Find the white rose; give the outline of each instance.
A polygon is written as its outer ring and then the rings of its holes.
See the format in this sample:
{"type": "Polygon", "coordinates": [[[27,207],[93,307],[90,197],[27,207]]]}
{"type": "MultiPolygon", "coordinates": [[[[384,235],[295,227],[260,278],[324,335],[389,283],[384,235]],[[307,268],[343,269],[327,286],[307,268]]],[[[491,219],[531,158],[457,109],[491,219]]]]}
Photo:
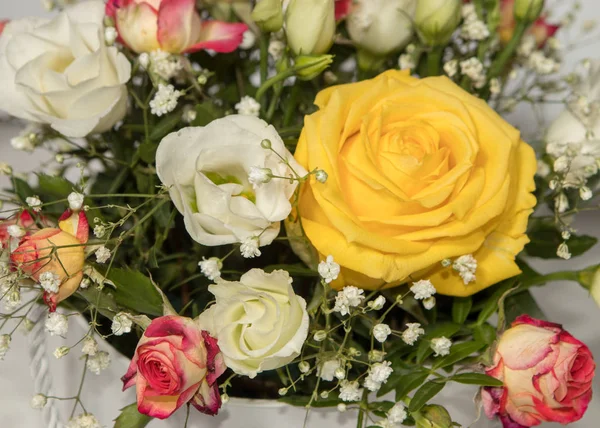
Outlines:
{"type": "Polygon", "coordinates": [[[104,2],[96,0],[80,3],[67,8],[51,20],[29,18],[13,21],[7,24],[0,38],[0,85],[2,89],[0,100],[0,109],[13,116],[39,123],[47,123],[60,133],[70,137],[83,137],[91,133],[107,131],[126,114],[127,90],[125,84],[131,76],[131,64],[115,47],[105,47],[102,23],[104,16],[104,2]]]}
{"type": "Polygon", "coordinates": [[[258,118],[251,116],[232,115],[212,122],[208,126],[185,128],[164,138],[159,145],[156,156],[157,173],[163,184],[169,187],[170,196],[179,212],[183,214],[186,228],[191,237],[200,244],[212,246],[241,242],[250,237],[259,237],[260,246],[269,245],[279,233],[281,220],[285,219],[291,211],[290,199],[299,182],[274,177],[269,182],[252,186],[248,176],[256,168],[269,168],[275,176],[288,177],[294,173],[273,151],[286,160],[298,176],[306,176],[306,171],[294,160],[274,128],[258,118]],[[272,150],[263,148],[260,143],[265,139],[270,141],[272,150]]]}
{"type": "Polygon", "coordinates": [[[199,316],[200,326],[217,339],[226,365],[235,372],[252,378],[262,371],[276,369],[289,363],[299,355],[308,333],[309,319],[306,309],[306,302],[302,297],[296,296],[291,285],[292,281],[288,272],[282,270],[266,273],[260,269],[253,269],[241,276],[239,283],[217,279],[217,284],[209,286],[209,291],[216,297],[216,303],[199,316]]]}
{"type": "Polygon", "coordinates": [[[416,0],[356,0],[353,5],[347,20],[347,29],[352,40],[361,48],[376,55],[387,55],[404,47],[410,40],[414,34],[413,19],[416,8],[416,0]]]}

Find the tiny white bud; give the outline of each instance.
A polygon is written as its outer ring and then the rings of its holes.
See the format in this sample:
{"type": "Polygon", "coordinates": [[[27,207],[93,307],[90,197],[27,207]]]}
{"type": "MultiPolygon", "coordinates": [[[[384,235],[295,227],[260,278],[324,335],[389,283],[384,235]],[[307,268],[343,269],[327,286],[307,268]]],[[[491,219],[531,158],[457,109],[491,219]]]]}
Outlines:
{"type": "Polygon", "coordinates": [[[54,356],[58,359],[62,358],[63,357],[69,353],[70,350],[71,349],[65,346],[64,346],[57,348],[54,352],[54,356]]]}
{"type": "Polygon", "coordinates": [[[310,369],[310,365],[309,363],[305,361],[301,361],[298,365],[298,368],[301,373],[307,373],[310,369]]]}
{"type": "Polygon", "coordinates": [[[80,193],[76,192],[73,192],[69,194],[67,199],[69,204],[69,208],[74,211],[78,211],[82,208],[84,200],[84,195],[80,193]]]}
{"type": "Polygon", "coordinates": [[[314,333],[313,340],[317,342],[320,342],[326,339],[327,335],[326,331],[324,330],[319,330],[314,333]]]}
{"type": "Polygon", "coordinates": [[[321,183],[325,183],[326,182],[328,178],[328,174],[323,170],[318,170],[317,172],[316,170],[315,176],[316,180],[321,183]]]}
{"type": "Polygon", "coordinates": [[[46,406],[47,402],[47,397],[41,394],[37,394],[32,397],[30,404],[32,408],[38,410],[42,409],[46,406]]]}
{"type": "Polygon", "coordinates": [[[278,390],[278,394],[281,396],[283,396],[287,394],[288,390],[287,388],[281,388],[278,390]]]}

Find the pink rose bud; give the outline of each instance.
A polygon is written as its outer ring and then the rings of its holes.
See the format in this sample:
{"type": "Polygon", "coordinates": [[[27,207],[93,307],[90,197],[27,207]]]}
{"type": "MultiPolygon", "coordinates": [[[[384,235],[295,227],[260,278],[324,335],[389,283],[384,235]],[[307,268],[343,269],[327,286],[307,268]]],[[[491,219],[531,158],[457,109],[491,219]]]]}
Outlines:
{"type": "Polygon", "coordinates": [[[211,415],[216,415],[221,405],[217,379],[226,369],[216,340],[198,326],[192,319],[174,315],[155,318],[144,333],[138,344],[133,358],[127,372],[122,378],[124,390],[136,384],[138,411],[143,414],[160,419],[167,418],[184,404],[189,403],[201,412],[211,415]]]}
{"type": "Polygon", "coordinates": [[[517,318],[510,328],[500,338],[494,358],[494,366],[487,369],[486,373],[504,382],[504,387],[495,388],[487,387],[482,390],[483,408],[490,419],[496,416],[502,421],[504,428],[518,428],[536,426],[543,422],[555,422],[566,424],[579,420],[585,412],[592,397],[591,383],[595,373],[595,364],[591,353],[587,346],[562,329],[561,325],[539,320],[524,315],[517,318]]]}
{"type": "Polygon", "coordinates": [[[113,19],[119,35],[119,41],[137,53],[150,52],[158,50],[176,54],[209,49],[219,52],[232,52],[242,43],[243,34],[248,28],[246,24],[238,23],[230,23],[213,20],[202,20],[197,10],[195,0],[108,0],[106,7],[106,15],[113,19]]]}
{"type": "Polygon", "coordinates": [[[13,268],[24,273],[34,280],[39,282],[42,275],[47,272],[53,273],[60,286],[57,293],[45,291],[44,298],[52,313],[56,308],[57,304],[71,295],[76,291],[83,277],[83,270],[85,257],[83,244],[87,243],[89,225],[84,213],[72,213],[69,209],[59,220],[59,228],[44,228],[23,238],[16,249],[12,252],[10,257],[13,268]]]}

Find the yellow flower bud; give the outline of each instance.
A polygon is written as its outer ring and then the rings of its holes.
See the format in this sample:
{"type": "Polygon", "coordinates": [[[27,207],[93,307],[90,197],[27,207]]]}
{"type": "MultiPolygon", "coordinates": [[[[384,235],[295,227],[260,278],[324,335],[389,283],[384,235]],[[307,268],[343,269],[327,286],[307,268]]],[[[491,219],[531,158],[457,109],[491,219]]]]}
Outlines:
{"type": "Polygon", "coordinates": [[[461,18],[461,0],[418,0],[415,18],[415,23],[419,36],[424,43],[433,46],[442,46],[448,43],[453,33],[459,25],[461,18]]]}
{"type": "Polygon", "coordinates": [[[336,30],[335,11],[335,7],[334,0],[291,0],[288,6],[285,18],[287,39],[289,46],[296,55],[320,55],[326,53],[332,45],[336,30]]]}

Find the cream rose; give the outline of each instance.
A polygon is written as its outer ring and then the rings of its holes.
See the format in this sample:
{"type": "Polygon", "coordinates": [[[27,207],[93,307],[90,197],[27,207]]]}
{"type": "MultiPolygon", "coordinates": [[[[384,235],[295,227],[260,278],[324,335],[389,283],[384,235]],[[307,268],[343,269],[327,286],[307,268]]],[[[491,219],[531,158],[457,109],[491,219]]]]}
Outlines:
{"type": "Polygon", "coordinates": [[[209,286],[209,290],[216,298],[216,303],[199,316],[199,324],[218,340],[226,365],[235,372],[252,378],[262,371],[275,369],[286,365],[299,355],[308,333],[309,319],[306,309],[306,302],[302,297],[296,296],[292,287],[292,279],[287,271],[277,270],[271,273],[266,273],[259,269],[253,269],[241,276],[239,283],[217,279],[217,284],[209,286]]]}
{"type": "Polygon", "coordinates": [[[69,7],[51,20],[29,18],[13,21],[7,24],[0,38],[0,82],[3,92],[0,102],[0,109],[13,116],[39,123],[47,123],[60,133],[70,137],[83,137],[91,133],[107,131],[126,114],[127,90],[125,86],[131,75],[131,66],[126,57],[115,48],[105,46],[102,23],[104,16],[104,5],[102,1],[88,1],[69,7]]]}
{"type": "Polygon", "coordinates": [[[241,242],[248,238],[258,237],[260,246],[270,244],[279,233],[281,220],[285,219],[291,211],[290,199],[299,182],[278,178],[271,179],[267,183],[251,184],[249,175],[255,171],[271,171],[274,176],[285,177],[296,174],[303,176],[308,174],[292,157],[274,128],[256,117],[233,115],[211,122],[208,126],[185,128],[164,138],[159,145],[156,156],[156,165],[159,178],[169,188],[171,199],[184,218],[186,228],[191,237],[200,244],[212,246],[241,242]],[[272,149],[263,147],[262,140],[269,140],[272,149]],[[285,158],[289,166],[281,160],[285,158]]]}

